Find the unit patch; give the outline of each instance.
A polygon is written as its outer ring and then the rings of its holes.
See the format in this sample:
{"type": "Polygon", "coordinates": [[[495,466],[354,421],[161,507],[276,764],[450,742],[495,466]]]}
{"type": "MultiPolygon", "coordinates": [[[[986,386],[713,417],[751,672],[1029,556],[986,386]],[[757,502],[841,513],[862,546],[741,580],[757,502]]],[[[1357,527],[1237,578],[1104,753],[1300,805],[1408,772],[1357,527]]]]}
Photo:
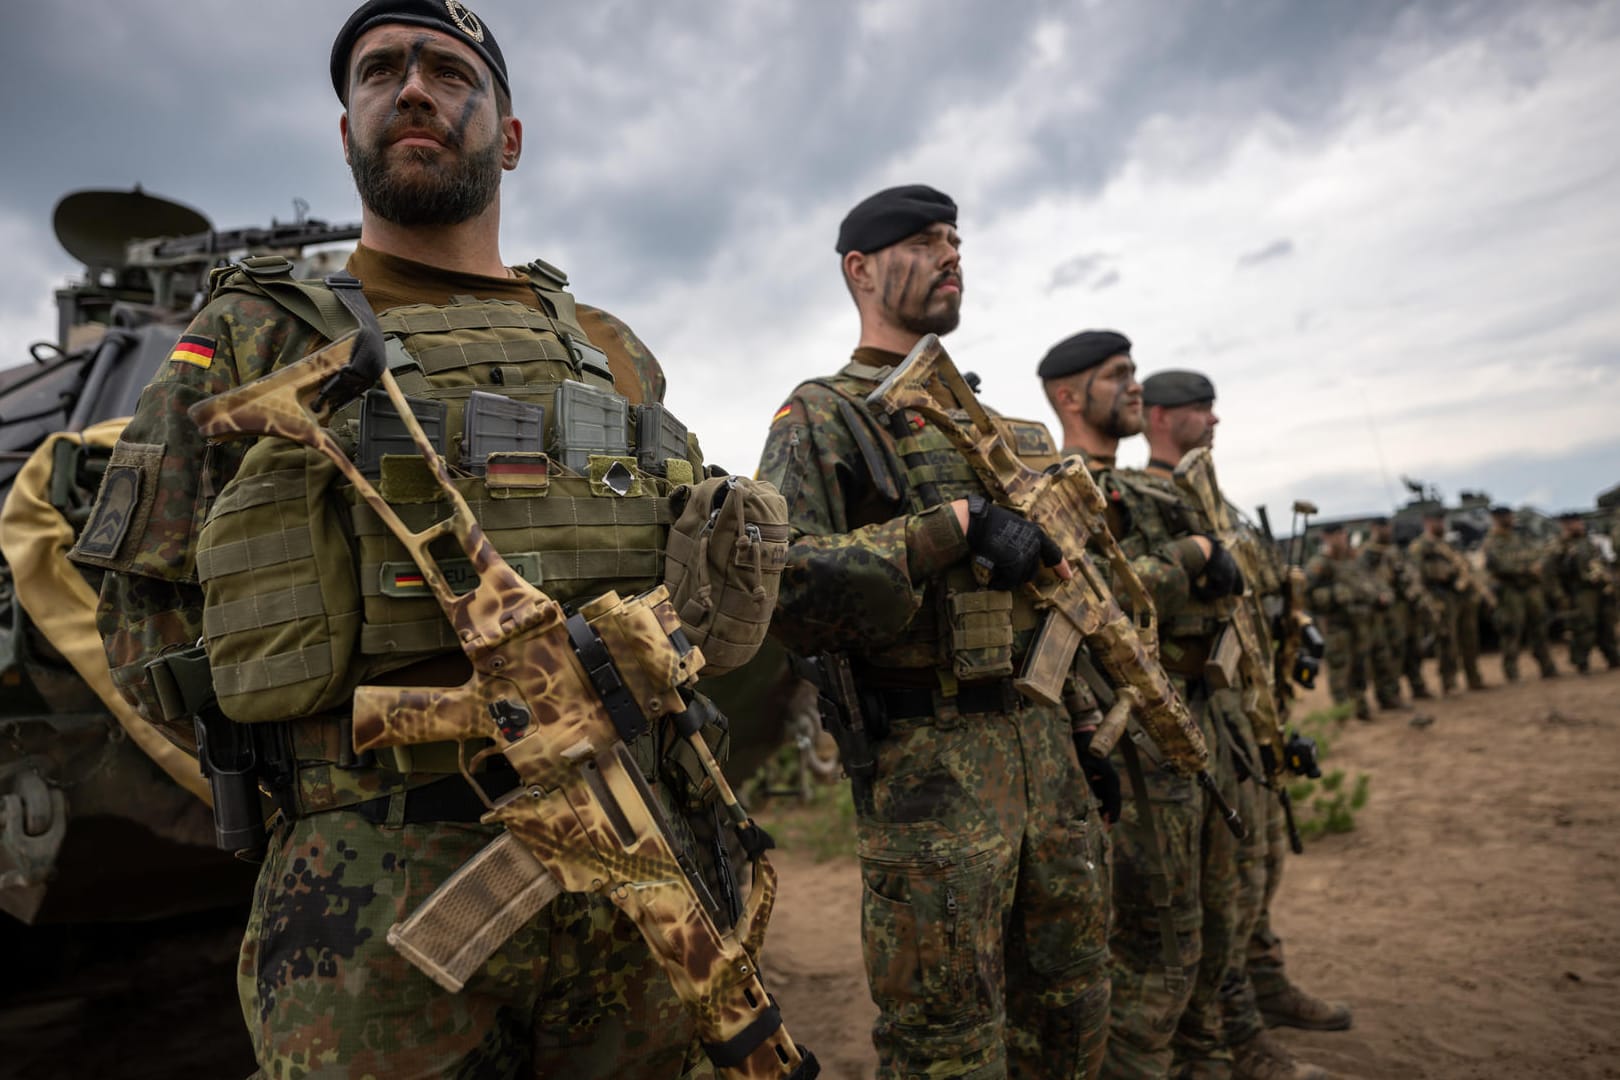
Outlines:
{"type": "Polygon", "coordinates": [[[78,543],[78,549],[89,555],[107,559],[115,557],[129,528],[137,506],[140,493],[142,471],[138,466],[119,465],[108,468],[93,515],[78,543]]]}

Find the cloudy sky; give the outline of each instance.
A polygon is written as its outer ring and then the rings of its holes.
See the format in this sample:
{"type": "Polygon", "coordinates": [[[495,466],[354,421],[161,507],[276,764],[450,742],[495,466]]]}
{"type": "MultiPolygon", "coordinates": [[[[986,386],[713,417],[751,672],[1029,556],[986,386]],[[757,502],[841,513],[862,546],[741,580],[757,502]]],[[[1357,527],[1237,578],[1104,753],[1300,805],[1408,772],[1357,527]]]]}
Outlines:
{"type": "MultiPolygon", "coordinates": [[[[1128,333],[1142,371],[1188,366],[1210,373],[1220,391],[1218,457],[1227,491],[1246,506],[1311,497],[1329,514],[1389,508],[1402,499],[1401,474],[1549,509],[1589,505],[1620,469],[1620,4],[1571,0],[1094,0],[1090,2],[485,0],[471,5],[496,33],[512,71],[516,114],[527,124],[524,162],[505,182],[502,252],[511,263],[540,255],[568,269],[580,298],[619,313],[654,348],[671,376],[670,406],[701,434],[710,457],[736,471],[753,470],[770,416],[798,379],[838,368],[856,341],[856,323],[831,250],[839,218],[859,198],[891,183],[930,182],[960,202],[967,288],[962,327],[946,344],[1001,410],[1051,421],[1032,370],[1052,342],[1088,326],[1128,333]]],[[[359,207],[340,154],[326,55],[345,8],[328,0],[54,0],[12,17],[0,42],[5,147],[0,167],[0,364],[22,361],[26,343],[54,335],[50,290],[77,270],[49,229],[53,203],[71,189],[142,187],[201,209],[221,229],[292,217],[295,197],[328,221],[358,220],[359,207]]]]}

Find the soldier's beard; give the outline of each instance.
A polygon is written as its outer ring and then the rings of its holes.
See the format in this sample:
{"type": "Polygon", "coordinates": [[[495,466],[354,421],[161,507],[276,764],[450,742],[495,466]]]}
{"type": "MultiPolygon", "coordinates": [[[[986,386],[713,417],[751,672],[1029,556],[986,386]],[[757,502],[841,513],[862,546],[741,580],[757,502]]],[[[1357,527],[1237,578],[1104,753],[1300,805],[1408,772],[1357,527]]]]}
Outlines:
{"type": "Polygon", "coordinates": [[[458,153],[415,147],[403,148],[403,161],[396,167],[387,160],[388,145],[363,146],[351,142],[351,169],[362,203],[379,218],[404,227],[445,226],[461,224],[483,212],[498,195],[502,164],[502,146],[498,137],[482,150],[458,153]]]}
{"type": "Polygon", "coordinates": [[[1122,396],[1112,403],[1106,412],[1100,415],[1095,399],[1088,399],[1086,413],[1088,422],[1099,431],[1110,438],[1123,439],[1142,433],[1144,425],[1140,412],[1126,413],[1126,403],[1122,396]]]}

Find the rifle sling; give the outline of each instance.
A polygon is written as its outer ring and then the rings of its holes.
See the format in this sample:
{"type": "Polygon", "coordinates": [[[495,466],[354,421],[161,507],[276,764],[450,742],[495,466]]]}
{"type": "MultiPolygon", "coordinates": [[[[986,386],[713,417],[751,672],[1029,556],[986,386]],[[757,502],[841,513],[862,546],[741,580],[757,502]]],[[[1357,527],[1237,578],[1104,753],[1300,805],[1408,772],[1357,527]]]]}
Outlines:
{"type": "Polygon", "coordinates": [[[1177,930],[1175,924],[1167,866],[1167,861],[1146,787],[1144,772],[1133,733],[1128,733],[1119,743],[1126,765],[1141,825],[1145,828],[1153,856],[1147,873],[1150,895],[1158,917],[1164,973],[1167,985],[1184,979],[1177,930]]]}
{"type": "Polygon", "coordinates": [[[704,1043],[703,1047],[712,1064],[718,1069],[735,1068],[744,1065],[756,1049],[782,1026],[781,1015],[774,996],[769,996],[770,1003],[744,1030],[725,1042],[716,1044],[704,1043]]]}

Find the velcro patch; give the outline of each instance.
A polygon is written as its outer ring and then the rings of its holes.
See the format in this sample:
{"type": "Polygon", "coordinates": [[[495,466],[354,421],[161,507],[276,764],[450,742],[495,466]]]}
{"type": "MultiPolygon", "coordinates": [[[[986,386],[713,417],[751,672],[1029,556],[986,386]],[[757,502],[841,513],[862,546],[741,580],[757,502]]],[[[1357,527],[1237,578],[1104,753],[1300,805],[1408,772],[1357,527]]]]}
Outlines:
{"type": "MultiPolygon", "coordinates": [[[[433,595],[421,571],[414,561],[383,562],[380,569],[379,589],[382,595],[397,598],[429,597],[433,595]]],[[[461,595],[470,591],[478,584],[478,576],[469,560],[461,558],[439,560],[438,565],[453,593],[461,595]]],[[[539,587],[543,584],[541,555],[537,552],[521,552],[502,556],[516,573],[532,585],[539,587]]]]}
{"type": "Polygon", "coordinates": [[[115,557],[128,531],[138,505],[141,488],[142,470],[139,466],[115,465],[108,468],[91,518],[77,545],[81,552],[108,560],[115,557]]]}
{"type": "Polygon", "coordinates": [[[188,334],[181,337],[169,357],[170,361],[185,363],[206,369],[211,366],[216,352],[216,341],[204,336],[188,334]]]}

